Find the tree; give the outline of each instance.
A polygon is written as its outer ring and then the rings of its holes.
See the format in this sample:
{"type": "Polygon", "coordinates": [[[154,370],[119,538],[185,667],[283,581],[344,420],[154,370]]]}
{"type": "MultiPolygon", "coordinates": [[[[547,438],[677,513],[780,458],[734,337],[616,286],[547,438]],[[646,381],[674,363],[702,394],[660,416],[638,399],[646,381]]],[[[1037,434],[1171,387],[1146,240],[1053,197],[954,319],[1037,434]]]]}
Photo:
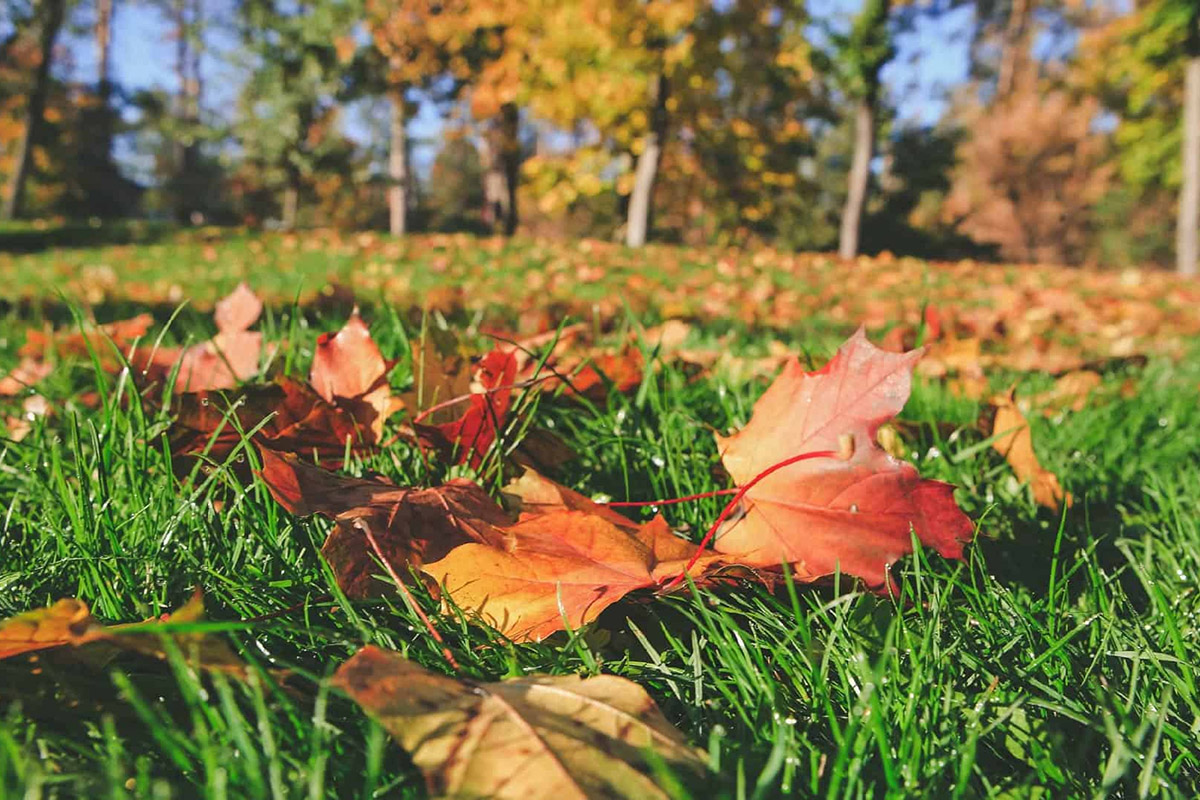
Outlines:
{"type": "Polygon", "coordinates": [[[443,20],[437,17],[461,12],[457,6],[435,0],[370,0],[367,5],[368,21],[379,62],[368,67],[369,72],[382,76],[379,87],[390,105],[388,179],[389,230],[394,236],[406,233],[410,175],[407,127],[409,90],[426,88],[449,70],[449,57],[445,38],[438,35],[443,20]]]}
{"type": "Polygon", "coordinates": [[[1114,161],[1123,185],[1136,206],[1147,206],[1162,197],[1176,196],[1175,261],[1180,274],[1196,275],[1200,248],[1200,132],[1200,10],[1192,0],[1139,0],[1130,14],[1115,16],[1086,34],[1079,48],[1082,57],[1074,75],[1081,88],[1100,97],[1107,108],[1117,116],[1114,161]]]}
{"type": "Polygon", "coordinates": [[[14,165],[0,213],[0,219],[11,220],[22,215],[25,187],[29,174],[33,149],[44,123],[44,114],[51,81],[50,73],[53,57],[54,46],[64,20],[66,0],[37,0],[34,6],[31,28],[37,38],[39,57],[27,98],[21,136],[18,141],[14,165]]]}
{"type": "Polygon", "coordinates": [[[1108,138],[1092,127],[1101,107],[1094,97],[1077,97],[1063,88],[1050,88],[1028,67],[1002,103],[976,107],[964,118],[971,135],[958,150],[959,162],[943,214],[961,231],[977,241],[997,245],[1003,256],[1014,260],[1066,263],[1081,261],[1094,239],[1094,205],[1111,190],[1112,168],[1108,163],[1108,138]]]}
{"type": "Polygon", "coordinates": [[[338,133],[339,105],[349,83],[349,67],[355,52],[350,34],[362,11],[355,0],[312,0],[302,5],[276,3],[272,0],[244,0],[241,6],[242,39],[254,67],[240,98],[234,130],[243,150],[246,177],[281,196],[279,202],[280,223],[286,230],[296,227],[302,195],[314,176],[328,160],[344,154],[342,137],[338,133]]]}
{"type": "Polygon", "coordinates": [[[841,51],[847,93],[853,102],[855,125],[853,157],[848,178],[848,190],[839,233],[839,257],[845,260],[853,259],[858,253],[861,223],[867,196],[870,173],[870,163],[874,155],[878,101],[880,92],[880,70],[894,53],[887,28],[891,0],[864,0],[864,4],[841,51]]]}

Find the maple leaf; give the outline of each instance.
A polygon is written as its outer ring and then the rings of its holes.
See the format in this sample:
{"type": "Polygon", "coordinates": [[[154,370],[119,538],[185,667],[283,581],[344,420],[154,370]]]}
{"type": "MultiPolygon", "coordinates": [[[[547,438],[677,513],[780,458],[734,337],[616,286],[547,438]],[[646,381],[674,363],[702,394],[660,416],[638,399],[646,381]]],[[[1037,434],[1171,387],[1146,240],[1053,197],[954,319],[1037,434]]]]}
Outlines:
{"type": "Polygon", "coordinates": [[[207,391],[185,394],[174,400],[175,417],[170,428],[170,446],[179,468],[187,468],[189,457],[203,455],[213,462],[222,463],[248,432],[255,431],[251,436],[254,441],[267,442],[274,448],[303,454],[333,466],[340,465],[349,444],[351,452],[366,450],[375,442],[349,412],[326,402],[304,384],[287,378],[281,378],[270,384],[244,386],[232,392],[207,391]]]}
{"type": "Polygon", "coordinates": [[[376,553],[354,521],[363,520],[370,525],[385,561],[400,574],[407,574],[407,566],[443,558],[454,547],[471,542],[500,542],[503,536],[498,529],[510,521],[501,508],[475,483],[461,478],[432,489],[403,488],[382,479],[370,480],[351,478],[305,464],[293,455],[262,447],[258,448],[264,465],[260,474],[276,501],[293,513],[300,515],[320,514],[338,522],[321,549],[343,591],[354,598],[376,595],[385,585],[374,578],[379,571],[376,553]]]}
{"type": "Polygon", "coordinates": [[[387,377],[395,363],[385,359],[371,336],[356,307],[346,323],[338,332],[322,334],[318,339],[309,379],[316,392],[326,401],[351,412],[362,426],[370,430],[376,442],[381,438],[383,423],[402,405],[392,396],[387,377]]]}
{"type": "Polygon", "coordinates": [[[67,332],[51,332],[35,329],[28,330],[26,340],[18,352],[21,356],[44,360],[48,353],[85,358],[94,351],[103,364],[116,363],[111,355],[110,344],[119,350],[125,348],[146,334],[153,323],[153,317],[146,312],[133,318],[100,325],[86,325],[84,329],[67,332]]]}
{"type": "Polygon", "coordinates": [[[529,676],[492,683],[461,681],[432,673],[395,653],[367,646],[340,667],[333,681],[382,725],[399,742],[425,776],[431,796],[446,798],[486,797],[501,800],[571,800],[589,798],[666,798],[676,796],[657,784],[647,751],[674,770],[676,777],[696,782],[706,774],[704,759],[663,716],[652,699],[636,683],[614,676],[529,676]]]}
{"type": "Polygon", "coordinates": [[[1032,405],[1042,407],[1044,415],[1049,416],[1065,408],[1078,412],[1084,408],[1090,395],[1102,382],[1102,376],[1095,371],[1083,370],[1066,373],[1057,379],[1051,389],[1040,393],[1029,399],[1032,405]]]}
{"type": "Polygon", "coordinates": [[[459,607],[474,612],[514,640],[541,639],[569,625],[575,629],[592,621],[606,608],[636,590],[654,588],[680,573],[694,557],[698,575],[725,558],[712,552],[700,553],[695,545],[673,534],[661,515],[642,525],[530,470],[503,491],[521,502],[521,512],[517,523],[501,529],[503,540],[458,546],[440,561],[426,564],[422,570],[438,581],[459,607]]]}
{"type": "Polygon", "coordinates": [[[130,354],[130,363],[151,382],[164,382],[174,369],[178,369],[172,389],[175,393],[228,389],[258,373],[263,347],[262,333],[247,330],[261,315],[263,303],[245,283],[239,283],[232,293],[216,303],[214,318],[218,331],[211,340],[186,347],[138,347],[130,354]]]}
{"type": "Polygon", "coordinates": [[[497,349],[490,352],[481,360],[476,373],[476,382],[480,390],[471,394],[467,410],[460,418],[436,426],[443,437],[455,447],[458,453],[458,464],[468,463],[473,468],[478,468],[495,439],[507,415],[511,399],[512,387],[516,374],[517,362],[512,353],[497,349]]]}
{"type": "Polygon", "coordinates": [[[1072,503],[1071,494],[1063,490],[1057,475],[1041,466],[1033,449],[1031,432],[1027,421],[1015,402],[1012,389],[991,399],[996,411],[992,427],[993,449],[1004,456],[1019,480],[1030,485],[1035,501],[1046,508],[1057,510],[1064,502],[1068,508],[1072,503]]]}
{"type": "MultiPolygon", "coordinates": [[[[473,612],[513,640],[540,640],[564,627],[578,628],[594,620],[606,608],[636,590],[650,588],[678,574],[696,551],[695,546],[673,534],[664,519],[657,517],[631,533],[598,516],[574,510],[528,516],[504,531],[503,545],[467,544],[452,549],[446,557],[421,568],[437,581],[459,607],[473,612]]],[[[701,570],[719,556],[709,555],[700,566],[701,570]]]]}
{"type": "Polygon", "coordinates": [[[810,580],[839,570],[879,587],[887,581],[889,565],[911,551],[910,531],[947,558],[961,558],[963,545],[972,538],[973,525],[954,502],[952,485],[921,479],[913,466],[890,456],[876,445],[876,430],[900,411],[910,394],[912,369],[922,350],[896,355],[873,346],[860,328],[823,369],[807,374],[794,357],[755,405],[750,422],[734,436],[716,438],[724,465],[738,486],[746,485],[766,470],[794,456],[821,451],[840,452],[852,441],[848,458],[819,458],[788,465],[764,477],[744,495],[741,516],[718,533],[714,547],[732,562],[758,567],[775,567],[789,562],[799,580],[810,580]]]}

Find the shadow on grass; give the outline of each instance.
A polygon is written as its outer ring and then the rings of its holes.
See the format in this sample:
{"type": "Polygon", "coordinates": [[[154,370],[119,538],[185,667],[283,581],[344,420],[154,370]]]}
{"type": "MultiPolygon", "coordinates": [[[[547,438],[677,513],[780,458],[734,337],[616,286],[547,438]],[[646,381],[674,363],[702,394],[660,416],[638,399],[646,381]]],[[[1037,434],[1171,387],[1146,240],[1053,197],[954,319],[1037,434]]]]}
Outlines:
{"type": "Polygon", "coordinates": [[[55,248],[77,248],[124,244],[144,244],[156,242],[177,230],[173,224],[165,222],[135,221],[123,221],[92,225],[85,222],[73,222],[62,224],[41,226],[30,224],[0,227],[0,252],[21,253],[33,253],[55,248]]]}

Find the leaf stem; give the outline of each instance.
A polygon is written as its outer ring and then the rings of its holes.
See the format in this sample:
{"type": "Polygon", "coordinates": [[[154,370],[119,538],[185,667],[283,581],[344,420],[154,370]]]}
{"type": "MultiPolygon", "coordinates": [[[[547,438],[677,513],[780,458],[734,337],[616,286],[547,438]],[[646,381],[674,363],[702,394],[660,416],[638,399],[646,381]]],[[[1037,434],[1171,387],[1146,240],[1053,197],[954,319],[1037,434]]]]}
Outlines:
{"type": "Polygon", "coordinates": [[[819,458],[835,458],[839,456],[835,451],[825,450],[799,454],[769,466],[744,485],[738,488],[699,543],[696,552],[677,576],[670,582],[664,586],[663,591],[670,591],[682,583],[687,577],[689,571],[697,562],[725,519],[729,516],[749,490],[762,480],[782,468],[802,461],[819,458]]]}

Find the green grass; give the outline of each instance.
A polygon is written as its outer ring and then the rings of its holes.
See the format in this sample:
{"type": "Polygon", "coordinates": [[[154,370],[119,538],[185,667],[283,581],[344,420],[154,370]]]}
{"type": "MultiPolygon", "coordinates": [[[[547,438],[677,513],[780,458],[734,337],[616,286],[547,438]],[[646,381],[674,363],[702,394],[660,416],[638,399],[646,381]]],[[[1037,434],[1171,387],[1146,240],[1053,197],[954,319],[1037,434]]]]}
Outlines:
{"type": "MultiPolygon", "coordinates": [[[[1114,371],[1083,412],[1033,420],[1035,447],[1077,500],[1061,517],[1038,508],[974,425],[980,408],[922,380],[902,417],[912,423],[908,444],[923,476],[951,481],[981,532],[963,564],[920,555],[900,564],[901,599],[864,594],[846,579],[829,586],[746,587],[619,603],[588,630],[516,646],[461,618],[437,622],[466,677],[488,680],[529,672],[618,674],[645,685],[671,720],[708,754],[719,775],[703,797],[1200,797],[1200,606],[1195,585],[1200,572],[1200,359],[1114,371]]],[[[8,506],[0,526],[0,617],[79,596],[106,622],[136,621],[181,606],[196,586],[204,588],[212,635],[226,637],[257,667],[295,672],[284,687],[262,672],[248,685],[118,659],[101,670],[34,674],[23,659],[0,663],[0,797],[176,798],[423,797],[422,781],[378,726],[325,684],[334,669],[365,643],[394,648],[432,669],[448,670],[439,646],[399,601],[350,602],[340,595],[318,553],[329,523],[287,515],[259,481],[244,489],[229,465],[194,483],[178,483],[164,452],[168,414],[137,402],[129,382],[78,362],[56,371],[43,390],[57,411],[21,442],[0,444],[0,493],[8,506]],[[94,409],[79,401],[88,390],[104,400],[94,409]]],[[[558,433],[579,455],[554,477],[589,494],[646,500],[724,488],[711,432],[744,424],[766,381],[738,382],[720,373],[695,380],[664,363],[635,391],[588,407],[549,397],[527,407],[535,423],[558,433]]],[[[265,326],[271,339],[287,337],[291,372],[305,375],[315,333],[341,324],[317,310],[275,306],[265,326]]],[[[816,320],[789,330],[787,344],[823,362],[848,328],[816,320]]],[[[363,312],[388,355],[400,355],[419,321],[368,305],[363,312]]],[[[361,464],[403,483],[438,481],[404,445],[361,464]]],[[[664,508],[670,523],[698,538],[720,508],[718,499],[664,508]]],[[[761,352],[769,333],[716,323],[693,334],[698,345],[732,329],[736,354],[761,352]]],[[[13,364],[21,323],[15,310],[4,324],[4,367],[13,364]]],[[[201,332],[205,316],[188,308],[173,329],[201,332]]],[[[1030,390],[1045,386],[1045,377],[998,375],[997,388],[1013,379],[1030,390]]],[[[514,422],[503,443],[511,449],[521,426],[514,422]]]]}

